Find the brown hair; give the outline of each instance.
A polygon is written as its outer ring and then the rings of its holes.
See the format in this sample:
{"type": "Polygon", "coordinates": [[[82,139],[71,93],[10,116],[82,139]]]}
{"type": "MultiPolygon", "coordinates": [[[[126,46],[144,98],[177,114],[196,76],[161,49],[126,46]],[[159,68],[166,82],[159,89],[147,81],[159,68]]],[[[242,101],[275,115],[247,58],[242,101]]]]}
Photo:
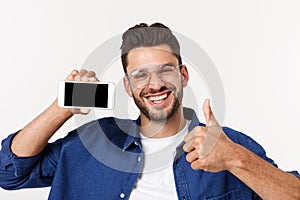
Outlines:
{"type": "Polygon", "coordinates": [[[165,44],[171,48],[172,52],[177,58],[180,65],[182,64],[182,61],[180,53],[180,46],[178,41],[171,31],[168,27],[160,23],[155,23],[149,26],[145,23],[140,23],[130,28],[122,34],[121,57],[122,63],[125,74],[128,71],[126,70],[128,63],[128,59],[127,61],[129,51],[136,48],[141,47],[150,47],[158,45],[165,44]]]}

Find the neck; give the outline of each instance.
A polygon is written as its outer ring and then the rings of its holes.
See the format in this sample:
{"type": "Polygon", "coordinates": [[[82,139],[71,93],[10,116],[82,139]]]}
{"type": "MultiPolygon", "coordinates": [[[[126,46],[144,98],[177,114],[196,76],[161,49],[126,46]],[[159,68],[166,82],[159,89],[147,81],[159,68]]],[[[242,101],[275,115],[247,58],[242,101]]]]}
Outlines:
{"type": "Polygon", "coordinates": [[[183,113],[183,109],[184,108],[180,107],[178,109],[168,120],[164,121],[155,121],[151,120],[141,113],[141,126],[140,131],[145,137],[152,138],[162,138],[169,137],[175,135],[184,128],[186,124],[186,119],[185,121],[183,113]]]}

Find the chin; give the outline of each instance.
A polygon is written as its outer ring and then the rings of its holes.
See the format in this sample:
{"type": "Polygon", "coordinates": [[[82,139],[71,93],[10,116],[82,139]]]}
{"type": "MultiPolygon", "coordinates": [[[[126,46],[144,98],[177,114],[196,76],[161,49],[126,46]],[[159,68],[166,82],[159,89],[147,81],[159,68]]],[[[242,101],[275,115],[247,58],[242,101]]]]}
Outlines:
{"type": "Polygon", "coordinates": [[[167,112],[162,110],[158,111],[159,110],[152,111],[154,110],[149,110],[148,116],[147,116],[151,121],[162,122],[166,121],[168,117],[168,113],[167,112]]]}
{"type": "Polygon", "coordinates": [[[150,120],[158,122],[163,122],[168,120],[172,117],[173,117],[176,112],[178,111],[179,107],[180,104],[179,104],[175,102],[170,107],[166,108],[152,108],[148,110],[148,114],[147,116],[150,120]]]}
{"type": "Polygon", "coordinates": [[[147,118],[152,121],[160,122],[164,122],[174,116],[180,107],[182,98],[182,90],[175,96],[175,95],[170,93],[167,98],[163,101],[158,103],[152,103],[146,99],[133,97],[135,103],[140,110],[143,115],[147,118]]]}

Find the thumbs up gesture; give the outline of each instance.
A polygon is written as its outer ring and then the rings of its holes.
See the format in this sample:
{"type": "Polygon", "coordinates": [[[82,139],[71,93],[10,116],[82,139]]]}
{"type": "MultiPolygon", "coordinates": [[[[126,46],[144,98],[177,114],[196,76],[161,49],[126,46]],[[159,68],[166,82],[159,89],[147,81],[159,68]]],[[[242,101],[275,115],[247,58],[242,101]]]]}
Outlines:
{"type": "Polygon", "coordinates": [[[209,99],[206,99],[203,105],[203,111],[206,121],[206,126],[199,126],[195,127],[192,131],[187,134],[184,139],[185,143],[183,147],[184,151],[187,152],[186,160],[191,163],[191,167],[195,170],[200,170],[200,169],[211,172],[217,172],[225,170],[230,170],[230,167],[234,161],[234,155],[236,151],[236,144],[229,139],[225,134],[215,118],[211,109],[209,99]]]}

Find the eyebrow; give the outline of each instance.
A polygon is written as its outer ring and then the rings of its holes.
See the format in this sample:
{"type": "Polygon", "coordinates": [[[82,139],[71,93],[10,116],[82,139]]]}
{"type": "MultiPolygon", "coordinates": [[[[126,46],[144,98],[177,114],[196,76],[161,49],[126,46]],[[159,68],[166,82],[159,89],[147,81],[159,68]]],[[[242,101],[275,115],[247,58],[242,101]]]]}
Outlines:
{"type": "Polygon", "coordinates": [[[160,67],[169,66],[176,66],[176,64],[169,62],[167,63],[161,64],[160,67]]]}
{"type": "MultiPolygon", "coordinates": [[[[160,67],[159,68],[167,66],[177,66],[177,65],[171,62],[166,62],[168,63],[164,63],[159,65],[154,65],[156,66],[160,67]]],[[[140,68],[138,68],[134,70],[128,72],[126,73],[131,74],[133,72],[141,70],[145,70],[145,68],[147,68],[147,64],[146,63],[144,67],[144,65],[140,68]]],[[[152,66],[150,65],[148,65],[148,66],[152,66]]]]}

